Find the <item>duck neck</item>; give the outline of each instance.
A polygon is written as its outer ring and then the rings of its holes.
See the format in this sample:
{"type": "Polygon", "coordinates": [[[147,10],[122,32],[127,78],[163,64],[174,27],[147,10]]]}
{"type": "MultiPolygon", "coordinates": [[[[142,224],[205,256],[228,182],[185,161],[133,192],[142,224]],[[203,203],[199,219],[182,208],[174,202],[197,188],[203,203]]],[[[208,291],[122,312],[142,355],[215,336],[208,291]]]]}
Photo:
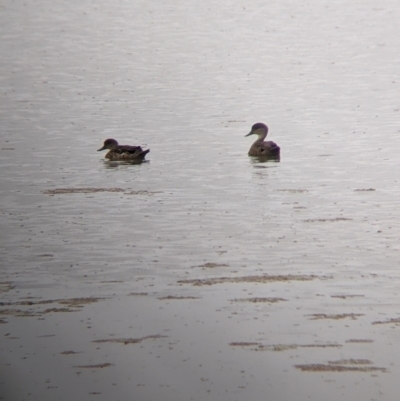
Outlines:
{"type": "Polygon", "coordinates": [[[263,142],[267,135],[267,131],[263,131],[265,132],[258,134],[258,139],[254,142],[263,142]]]}

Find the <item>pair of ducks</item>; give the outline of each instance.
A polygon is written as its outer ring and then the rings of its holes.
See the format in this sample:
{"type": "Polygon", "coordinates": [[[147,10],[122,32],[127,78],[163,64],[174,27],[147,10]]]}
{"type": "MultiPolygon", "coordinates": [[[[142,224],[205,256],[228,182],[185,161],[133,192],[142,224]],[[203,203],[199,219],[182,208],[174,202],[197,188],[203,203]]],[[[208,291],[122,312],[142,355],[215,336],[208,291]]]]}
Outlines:
{"type": "MultiPolygon", "coordinates": [[[[249,150],[248,155],[268,159],[275,159],[279,160],[280,152],[280,148],[274,141],[264,141],[268,133],[268,127],[263,123],[257,123],[252,126],[250,133],[245,136],[257,135],[258,137],[249,150]]],[[[100,151],[107,149],[109,150],[105,157],[110,160],[117,160],[135,162],[142,162],[145,158],[146,154],[149,153],[150,149],[144,150],[139,146],[119,145],[115,139],[106,139],[102,148],[97,150],[100,151]]]]}

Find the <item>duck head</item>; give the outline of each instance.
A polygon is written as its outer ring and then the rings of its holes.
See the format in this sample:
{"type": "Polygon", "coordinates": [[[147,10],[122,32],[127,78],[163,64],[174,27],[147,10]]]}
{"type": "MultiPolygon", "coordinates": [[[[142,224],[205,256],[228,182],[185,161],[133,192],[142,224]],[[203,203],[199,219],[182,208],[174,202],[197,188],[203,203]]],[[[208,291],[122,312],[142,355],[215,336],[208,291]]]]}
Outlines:
{"type": "Polygon", "coordinates": [[[244,136],[246,137],[254,134],[259,136],[260,137],[266,137],[268,133],[268,128],[266,124],[259,122],[260,123],[255,123],[252,127],[250,132],[246,135],[244,136]]]}
{"type": "Polygon", "coordinates": [[[103,147],[99,149],[98,150],[98,151],[102,151],[108,149],[114,149],[117,145],[118,147],[118,142],[114,139],[106,139],[104,142],[103,147]]]}

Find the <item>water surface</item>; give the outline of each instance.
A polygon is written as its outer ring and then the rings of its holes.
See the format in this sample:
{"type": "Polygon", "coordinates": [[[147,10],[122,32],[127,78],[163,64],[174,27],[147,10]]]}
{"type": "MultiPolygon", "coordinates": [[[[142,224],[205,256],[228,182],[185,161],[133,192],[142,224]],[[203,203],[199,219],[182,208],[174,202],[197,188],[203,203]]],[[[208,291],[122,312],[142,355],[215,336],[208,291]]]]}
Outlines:
{"type": "Polygon", "coordinates": [[[36,399],[205,400],[280,400],[397,399],[399,366],[398,344],[399,184],[399,9],[396,1],[323,3],[315,1],[232,2],[121,2],[114,3],[43,1],[32,3],[6,1],[1,7],[1,210],[2,216],[0,289],[3,298],[0,315],[2,361],[0,398],[22,400],[31,395],[36,399]],[[246,156],[252,139],[243,137],[257,120],[270,125],[269,137],[282,147],[281,163],[260,163],[246,156]],[[98,149],[107,137],[150,148],[147,164],[129,165],[106,162],[98,149]],[[220,279],[215,282],[189,282],[195,280],[220,279]],[[137,342],[107,342],[135,338],[137,342]]]}

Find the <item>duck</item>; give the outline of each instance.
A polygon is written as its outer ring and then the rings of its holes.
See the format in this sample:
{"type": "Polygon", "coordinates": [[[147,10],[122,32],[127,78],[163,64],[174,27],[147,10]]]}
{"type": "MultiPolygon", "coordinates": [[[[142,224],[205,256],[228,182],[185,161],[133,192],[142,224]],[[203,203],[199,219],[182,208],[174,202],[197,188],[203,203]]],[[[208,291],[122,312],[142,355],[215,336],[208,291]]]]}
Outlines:
{"type": "Polygon", "coordinates": [[[257,135],[258,137],[249,150],[248,153],[249,156],[263,157],[273,159],[279,159],[280,155],[280,148],[275,142],[271,141],[264,141],[268,133],[268,127],[265,123],[258,122],[253,125],[250,132],[244,137],[252,135],[257,135]]]}
{"type": "Polygon", "coordinates": [[[151,149],[143,150],[141,146],[119,145],[116,139],[109,138],[105,140],[103,146],[97,151],[102,151],[107,149],[110,151],[104,157],[112,161],[116,160],[138,162],[142,162],[145,158],[146,154],[150,152],[151,149]]]}

